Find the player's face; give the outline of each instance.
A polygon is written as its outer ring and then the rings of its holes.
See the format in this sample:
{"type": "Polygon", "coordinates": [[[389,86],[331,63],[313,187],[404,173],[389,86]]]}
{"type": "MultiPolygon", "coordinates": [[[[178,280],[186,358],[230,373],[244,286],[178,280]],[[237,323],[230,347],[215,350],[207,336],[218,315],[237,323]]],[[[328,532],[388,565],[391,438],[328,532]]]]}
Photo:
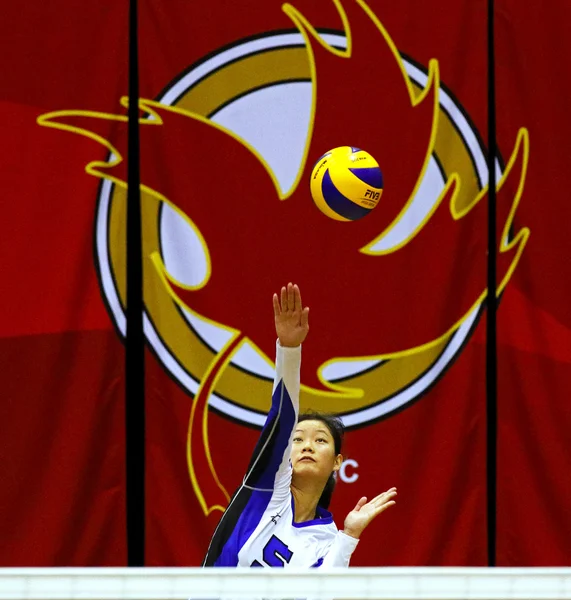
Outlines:
{"type": "Polygon", "coordinates": [[[334,440],[326,424],[318,420],[306,420],[298,423],[294,434],[291,458],[294,476],[301,476],[310,475],[326,481],[332,471],[338,471],[342,461],[342,456],[335,453],[334,440]]]}

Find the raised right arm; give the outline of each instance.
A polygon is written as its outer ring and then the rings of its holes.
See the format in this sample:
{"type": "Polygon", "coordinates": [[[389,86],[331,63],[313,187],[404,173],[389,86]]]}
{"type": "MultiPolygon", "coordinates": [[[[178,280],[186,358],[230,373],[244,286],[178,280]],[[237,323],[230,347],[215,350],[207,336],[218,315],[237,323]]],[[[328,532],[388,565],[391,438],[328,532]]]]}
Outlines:
{"type": "Polygon", "coordinates": [[[299,411],[301,345],[308,332],[308,308],[303,309],[299,289],[291,284],[281,289],[281,299],[275,294],[273,299],[275,323],[278,339],[276,351],[276,367],[271,407],[242,484],[235,494],[220,521],[212,539],[202,566],[236,566],[238,562],[238,553],[256,527],[269,503],[283,501],[290,495],[291,471],[290,455],[293,435],[299,411]]]}
{"type": "Polygon", "coordinates": [[[288,494],[291,481],[291,466],[290,459],[293,435],[299,412],[300,369],[301,355],[301,347],[282,347],[279,340],[276,345],[276,367],[271,407],[244,479],[244,485],[254,490],[274,492],[281,497],[288,494]]]}

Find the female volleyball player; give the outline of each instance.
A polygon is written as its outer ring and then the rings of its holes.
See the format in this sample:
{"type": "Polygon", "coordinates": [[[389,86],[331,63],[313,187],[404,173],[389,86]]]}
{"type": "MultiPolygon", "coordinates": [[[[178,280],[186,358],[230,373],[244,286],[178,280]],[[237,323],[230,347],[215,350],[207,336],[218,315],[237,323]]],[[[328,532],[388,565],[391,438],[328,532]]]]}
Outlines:
{"type": "Polygon", "coordinates": [[[301,345],[308,333],[309,308],[303,308],[299,287],[291,284],[281,289],[281,297],[274,293],[273,302],[277,340],[276,370],[271,407],[242,485],[235,493],[216,530],[204,561],[203,566],[310,567],[347,566],[362,532],[376,516],[395,503],[396,489],[392,488],[369,501],[363,496],[345,519],[343,531],[339,531],[327,509],[334,482],[333,475],[341,466],[342,423],[337,419],[316,414],[303,415],[298,419],[300,379],[301,345]]]}

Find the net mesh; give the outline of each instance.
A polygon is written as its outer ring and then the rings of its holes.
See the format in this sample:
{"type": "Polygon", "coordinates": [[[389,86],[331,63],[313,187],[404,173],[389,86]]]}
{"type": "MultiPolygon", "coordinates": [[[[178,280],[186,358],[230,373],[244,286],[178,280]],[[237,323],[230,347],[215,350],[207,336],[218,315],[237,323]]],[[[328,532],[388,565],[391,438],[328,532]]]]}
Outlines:
{"type": "Polygon", "coordinates": [[[22,568],[18,569],[0,569],[0,600],[93,600],[250,599],[373,600],[429,600],[473,599],[491,600],[510,599],[548,600],[571,599],[571,568],[536,568],[532,569],[474,568],[359,568],[323,570],[265,569],[137,568],[55,568],[47,569],[22,568]]]}

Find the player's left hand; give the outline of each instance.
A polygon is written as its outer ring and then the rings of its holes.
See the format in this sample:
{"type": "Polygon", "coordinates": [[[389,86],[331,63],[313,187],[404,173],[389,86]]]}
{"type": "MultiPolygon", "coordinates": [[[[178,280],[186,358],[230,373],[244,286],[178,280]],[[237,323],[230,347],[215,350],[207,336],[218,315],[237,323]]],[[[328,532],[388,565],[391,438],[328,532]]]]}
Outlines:
{"type": "Polygon", "coordinates": [[[354,508],[347,516],[344,523],[344,533],[350,536],[358,539],[365,528],[370,524],[373,519],[395,503],[394,499],[398,493],[394,487],[377,496],[368,502],[366,497],[362,497],[354,508]]]}

